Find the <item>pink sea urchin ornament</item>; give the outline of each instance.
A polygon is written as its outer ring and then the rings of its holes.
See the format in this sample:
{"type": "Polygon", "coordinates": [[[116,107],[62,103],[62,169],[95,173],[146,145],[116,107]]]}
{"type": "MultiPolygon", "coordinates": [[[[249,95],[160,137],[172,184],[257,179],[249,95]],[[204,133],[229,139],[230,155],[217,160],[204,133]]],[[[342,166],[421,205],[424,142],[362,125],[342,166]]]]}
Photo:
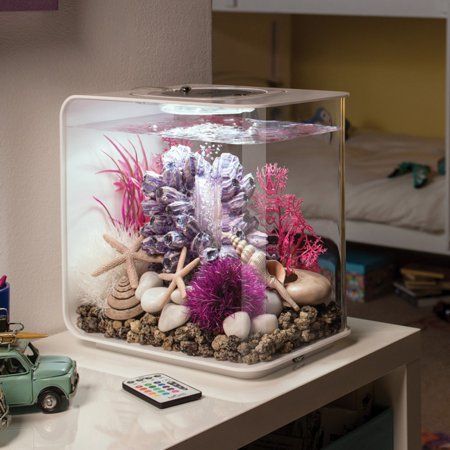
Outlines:
{"type": "Polygon", "coordinates": [[[245,311],[252,317],[263,313],[263,304],[265,296],[265,283],[255,269],[251,266],[244,264],[237,258],[228,257],[218,259],[202,266],[195,275],[188,290],[186,306],[191,310],[191,320],[201,328],[213,332],[222,332],[222,321],[228,316],[238,311],[245,311]]]}

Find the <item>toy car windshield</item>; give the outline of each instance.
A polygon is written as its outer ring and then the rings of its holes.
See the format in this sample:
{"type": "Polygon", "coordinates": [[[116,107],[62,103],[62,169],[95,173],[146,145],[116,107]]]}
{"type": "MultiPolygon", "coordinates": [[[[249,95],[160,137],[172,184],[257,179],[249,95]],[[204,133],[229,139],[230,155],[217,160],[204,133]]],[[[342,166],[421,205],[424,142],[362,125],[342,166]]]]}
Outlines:
{"type": "Polygon", "coordinates": [[[37,361],[39,356],[39,352],[37,348],[30,342],[20,351],[30,360],[31,364],[36,364],[37,361]]]}

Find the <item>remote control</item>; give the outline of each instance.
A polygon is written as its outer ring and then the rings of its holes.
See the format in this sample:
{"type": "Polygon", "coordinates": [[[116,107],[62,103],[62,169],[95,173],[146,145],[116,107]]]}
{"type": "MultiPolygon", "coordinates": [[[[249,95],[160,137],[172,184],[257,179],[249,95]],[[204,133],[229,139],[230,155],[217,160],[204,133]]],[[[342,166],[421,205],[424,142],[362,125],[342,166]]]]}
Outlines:
{"type": "Polygon", "coordinates": [[[191,387],[168,376],[163,374],[150,374],[124,381],[122,384],[123,389],[161,409],[192,401],[199,399],[202,395],[201,391],[191,387]]]}

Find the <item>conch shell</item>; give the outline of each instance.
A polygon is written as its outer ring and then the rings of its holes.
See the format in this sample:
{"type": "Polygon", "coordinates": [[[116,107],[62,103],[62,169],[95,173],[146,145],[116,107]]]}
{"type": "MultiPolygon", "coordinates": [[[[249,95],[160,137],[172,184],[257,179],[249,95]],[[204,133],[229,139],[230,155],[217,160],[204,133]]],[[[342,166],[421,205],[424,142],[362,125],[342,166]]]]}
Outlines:
{"type": "Polygon", "coordinates": [[[275,277],[280,283],[284,284],[284,283],[286,279],[286,270],[283,265],[279,261],[275,260],[267,260],[266,263],[266,268],[269,274],[275,277]]]}
{"type": "Polygon", "coordinates": [[[295,310],[298,311],[299,307],[292,298],[285,288],[283,284],[285,277],[285,271],[280,262],[271,260],[267,261],[265,253],[234,234],[227,234],[232,244],[240,258],[244,263],[251,265],[256,268],[263,278],[268,288],[275,289],[284,301],[295,310]]]}

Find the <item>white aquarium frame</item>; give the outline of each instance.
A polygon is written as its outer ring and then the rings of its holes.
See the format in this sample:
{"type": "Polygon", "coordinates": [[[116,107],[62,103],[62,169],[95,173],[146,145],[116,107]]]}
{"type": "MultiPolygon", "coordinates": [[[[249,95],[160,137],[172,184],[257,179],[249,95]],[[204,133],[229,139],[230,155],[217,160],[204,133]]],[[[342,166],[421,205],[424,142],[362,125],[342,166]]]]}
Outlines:
{"type": "MultiPolygon", "coordinates": [[[[108,338],[100,333],[88,333],[75,326],[77,315],[73,303],[69,302],[68,287],[67,240],[66,169],[66,110],[72,101],[79,100],[106,101],[155,104],[160,103],[172,103],[177,104],[185,102],[203,105],[217,104],[223,107],[244,107],[261,108],[325,100],[340,99],[340,116],[345,117],[345,98],[349,94],[340,92],[287,89],[255,88],[245,86],[244,89],[263,89],[271,94],[269,100],[263,95],[255,95],[250,103],[243,97],[239,98],[221,97],[212,100],[163,97],[155,95],[156,89],[147,95],[139,95],[140,90],[127,91],[101,95],[75,95],[66,99],[61,108],[60,117],[60,143],[61,219],[62,271],[62,296],[63,316],[66,327],[76,338],[99,347],[129,354],[137,355],[154,360],[243,379],[256,379],[289,366],[296,368],[304,364],[306,358],[332,345],[351,334],[346,322],[347,317],[344,298],[341,305],[344,325],[338,333],[309,343],[287,354],[278,356],[271,361],[249,365],[227,361],[218,361],[212,357],[190,356],[181,352],[169,351],[149,345],[134,344],[114,338],[108,338]]],[[[341,226],[341,260],[345,262],[345,224],[341,226]]],[[[341,161],[343,160],[345,142],[341,126],[339,150],[341,161]]],[[[341,214],[344,210],[344,186],[340,184],[341,214]]],[[[341,282],[345,283],[344,271],[345,264],[341,264],[341,282]]],[[[197,87],[211,87],[211,85],[190,85],[197,87]]],[[[87,115],[97,113],[91,110],[86,110],[87,115]]],[[[343,171],[343,163],[339,169],[343,171]]],[[[222,86],[227,88],[236,86],[222,86]]]]}

